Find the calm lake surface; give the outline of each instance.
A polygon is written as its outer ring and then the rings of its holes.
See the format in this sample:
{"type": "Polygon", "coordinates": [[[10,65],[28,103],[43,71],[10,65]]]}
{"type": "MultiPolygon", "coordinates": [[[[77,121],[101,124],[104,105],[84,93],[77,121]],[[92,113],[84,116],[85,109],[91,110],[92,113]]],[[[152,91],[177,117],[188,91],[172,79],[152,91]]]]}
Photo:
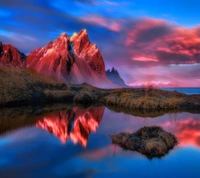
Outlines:
{"type": "Polygon", "coordinates": [[[200,88],[162,88],[163,90],[174,91],[175,90],[182,93],[189,94],[200,94],[200,88]]]}
{"type": "Polygon", "coordinates": [[[103,107],[93,107],[85,109],[77,107],[54,105],[56,106],[46,106],[34,108],[32,107],[0,109],[0,178],[9,177],[13,178],[18,177],[31,177],[35,178],[42,177],[79,177],[84,178],[97,177],[143,177],[159,177],[163,178],[167,177],[196,178],[200,178],[200,114],[183,112],[181,113],[167,113],[157,114],[156,117],[136,116],[115,112],[103,107]],[[155,126],[159,126],[167,131],[172,133],[178,138],[179,144],[165,156],[160,159],[156,158],[150,160],[140,153],[123,150],[117,146],[112,145],[110,135],[124,131],[133,132],[144,126],[155,126]]]}

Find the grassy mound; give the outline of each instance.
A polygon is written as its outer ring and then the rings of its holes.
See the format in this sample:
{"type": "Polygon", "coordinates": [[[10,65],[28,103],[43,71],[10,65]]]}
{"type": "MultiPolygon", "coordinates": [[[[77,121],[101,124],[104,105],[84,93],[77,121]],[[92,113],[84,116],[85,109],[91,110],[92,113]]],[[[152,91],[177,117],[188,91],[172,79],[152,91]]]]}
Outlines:
{"type": "Polygon", "coordinates": [[[38,101],[39,102],[43,102],[45,99],[45,95],[44,91],[48,89],[49,90],[53,91],[57,90],[66,89],[66,85],[65,85],[50,78],[46,78],[39,75],[34,71],[29,69],[18,69],[10,67],[3,67],[5,68],[0,68],[0,104],[3,105],[5,104],[16,105],[24,103],[34,102],[38,101]]]}
{"type": "Polygon", "coordinates": [[[189,96],[185,94],[177,92],[176,91],[172,92],[156,89],[150,89],[146,88],[148,89],[116,89],[110,90],[110,94],[105,97],[102,100],[105,106],[112,107],[120,108],[121,109],[125,108],[125,109],[129,108],[130,110],[131,108],[138,109],[167,109],[188,108],[196,108],[196,109],[200,108],[200,99],[199,95],[191,95],[189,96]]]}
{"type": "Polygon", "coordinates": [[[165,155],[177,144],[177,140],[175,136],[165,131],[162,128],[155,126],[151,127],[144,127],[140,129],[136,132],[131,134],[127,133],[121,133],[114,135],[111,136],[112,140],[112,143],[118,145],[124,149],[129,150],[136,151],[142,154],[143,154],[149,158],[157,157],[161,157],[165,155]]]}

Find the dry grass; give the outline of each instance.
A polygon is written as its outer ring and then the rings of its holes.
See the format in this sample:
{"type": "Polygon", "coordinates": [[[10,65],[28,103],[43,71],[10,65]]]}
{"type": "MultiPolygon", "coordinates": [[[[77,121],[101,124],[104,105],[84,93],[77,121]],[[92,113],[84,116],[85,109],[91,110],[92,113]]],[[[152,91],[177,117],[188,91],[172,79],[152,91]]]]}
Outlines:
{"type": "Polygon", "coordinates": [[[0,68],[0,102],[1,104],[26,102],[36,100],[41,100],[41,102],[44,98],[44,92],[42,92],[46,89],[55,90],[65,89],[66,87],[65,85],[50,78],[46,78],[42,77],[35,72],[35,71],[28,69],[18,69],[10,67],[3,67],[5,68],[0,68]]]}
{"type": "Polygon", "coordinates": [[[116,89],[118,90],[109,91],[110,93],[102,99],[102,102],[106,105],[104,106],[112,107],[116,106],[117,107],[133,109],[174,109],[191,107],[198,108],[200,105],[200,99],[197,97],[188,96],[184,94],[176,92],[162,91],[163,90],[153,89],[129,89],[125,90],[121,89],[116,89]]]}
{"type": "Polygon", "coordinates": [[[123,149],[128,150],[136,151],[142,154],[143,154],[149,158],[157,157],[161,157],[168,153],[169,149],[170,150],[178,143],[176,137],[170,133],[169,133],[165,131],[160,127],[155,126],[151,127],[144,127],[140,129],[136,132],[131,134],[127,133],[121,133],[114,135],[111,136],[113,145],[114,144],[116,144],[123,148],[123,149]]]}
{"type": "Polygon", "coordinates": [[[95,104],[104,105],[112,108],[118,110],[119,108],[122,112],[123,110],[144,109],[150,110],[169,109],[178,109],[182,108],[193,109],[200,109],[200,95],[188,96],[178,92],[174,92],[164,91],[152,88],[152,87],[141,89],[124,88],[118,89],[101,89],[91,86],[87,84],[75,85],[69,84],[67,85],[59,82],[53,79],[40,76],[34,71],[30,69],[20,69],[4,67],[5,68],[0,68],[0,105],[14,105],[30,103],[51,102],[72,102],[79,103],[87,105],[95,104]]]}

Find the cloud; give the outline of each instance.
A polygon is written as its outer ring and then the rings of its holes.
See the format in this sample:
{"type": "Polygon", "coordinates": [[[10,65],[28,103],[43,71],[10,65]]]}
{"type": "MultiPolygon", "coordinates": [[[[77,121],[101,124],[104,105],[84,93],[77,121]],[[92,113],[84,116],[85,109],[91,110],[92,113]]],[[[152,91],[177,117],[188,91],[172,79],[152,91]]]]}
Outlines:
{"type": "MultiPolygon", "coordinates": [[[[145,59],[149,58],[149,56],[155,56],[154,59],[157,59],[157,63],[154,63],[154,65],[185,64],[198,63],[200,62],[200,43],[199,28],[195,28],[189,29],[177,26],[177,25],[162,20],[148,19],[140,19],[128,22],[127,26],[128,28],[127,35],[125,40],[125,44],[130,51],[129,53],[132,59],[137,58],[141,56],[145,59]]],[[[145,61],[150,61],[149,59],[145,61]]],[[[153,61],[155,60],[150,60],[153,61]]]]}
{"type": "Polygon", "coordinates": [[[150,57],[144,56],[139,56],[137,57],[133,57],[132,60],[146,62],[153,61],[154,62],[158,62],[158,61],[157,57],[153,56],[148,56],[150,57]]]}
{"type": "Polygon", "coordinates": [[[81,19],[82,21],[87,23],[90,24],[101,26],[106,28],[110,30],[115,32],[119,32],[121,30],[120,23],[111,19],[100,17],[102,16],[95,16],[97,15],[89,16],[90,15],[81,17],[81,19]]]}

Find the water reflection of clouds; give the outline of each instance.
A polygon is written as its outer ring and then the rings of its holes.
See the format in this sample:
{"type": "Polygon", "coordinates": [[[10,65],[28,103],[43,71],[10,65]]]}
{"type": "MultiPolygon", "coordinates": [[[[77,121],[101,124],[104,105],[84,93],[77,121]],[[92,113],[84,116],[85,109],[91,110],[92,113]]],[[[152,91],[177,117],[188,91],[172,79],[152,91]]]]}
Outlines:
{"type": "Polygon", "coordinates": [[[190,117],[189,118],[182,120],[177,120],[176,123],[172,124],[166,122],[166,123],[163,124],[166,125],[167,123],[167,127],[174,131],[174,133],[178,139],[179,143],[179,146],[183,147],[186,146],[192,146],[200,148],[200,116],[199,119],[194,119],[190,117]]]}

